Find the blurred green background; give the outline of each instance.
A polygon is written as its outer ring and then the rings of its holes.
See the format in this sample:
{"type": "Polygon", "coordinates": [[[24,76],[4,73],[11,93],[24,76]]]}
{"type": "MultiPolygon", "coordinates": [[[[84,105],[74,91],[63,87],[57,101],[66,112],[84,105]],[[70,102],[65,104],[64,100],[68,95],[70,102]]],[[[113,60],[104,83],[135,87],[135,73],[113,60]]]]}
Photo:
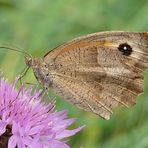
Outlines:
{"type": "MultiPolygon", "coordinates": [[[[102,31],[113,30],[145,31],[148,31],[148,0],[88,0],[90,1],[82,0],[9,0],[0,0],[0,43],[6,43],[14,45],[25,50],[35,56],[41,57],[48,51],[54,47],[77,36],[84,35],[90,33],[102,31]]],[[[70,139],[69,143],[72,148],[78,148],[81,146],[85,148],[144,148],[148,147],[148,78],[145,77],[145,93],[139,97],[138,97],[136,106],[130,109],[126,109],[124,108],[116,110],[110,121],[106,121],[97,116],[87,112],[80,110],[66,102],[59,97],[57,97],[57,110],[65,109],[65,108],[69,110],[69,117],[77,117],[77,121],[72,127],[76,127],[85,123],[86,128],[75,136],[70,139]]],[[[0,49],[0,64],[5,76],[11,81],[22,71],[25,66],[23,55],[4,49],[0,49]]],[[[27,82],[37,83],[31,70],[30,70],[23,80],[27,82]]]]}

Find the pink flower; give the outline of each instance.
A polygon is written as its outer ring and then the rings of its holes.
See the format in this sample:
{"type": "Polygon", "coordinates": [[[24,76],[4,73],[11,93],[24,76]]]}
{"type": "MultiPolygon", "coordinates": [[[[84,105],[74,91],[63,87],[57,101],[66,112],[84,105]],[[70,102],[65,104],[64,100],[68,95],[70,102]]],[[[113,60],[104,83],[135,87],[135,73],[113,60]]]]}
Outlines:
{"type": "Polygon", "coordinates": [[[41,102],[40,93],[42,91],[33,91],[33,88],[26,89],[24,85],[21,86],[20,90],[16,90],[16,80],[13,84],[9,84],[5,79],[0,79],[0,147],[17,148],[15,147],[22,148],[70,148],[63,139],[75,134],[81,130],[84,127],[82,126],[72,130],[68,130],[67,127],[73,123],[76,119],[67,119],[67,111],[64,110],[59,112],[54,112],[53,109],[54,105],[52,103],[48,104],[41,102]]]}

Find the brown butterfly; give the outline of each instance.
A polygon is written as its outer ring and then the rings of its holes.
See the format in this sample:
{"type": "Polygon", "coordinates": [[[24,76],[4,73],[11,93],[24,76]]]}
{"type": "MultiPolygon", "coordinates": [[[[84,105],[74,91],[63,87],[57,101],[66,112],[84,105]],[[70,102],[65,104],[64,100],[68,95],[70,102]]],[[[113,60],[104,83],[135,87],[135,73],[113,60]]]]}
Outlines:
{"type": "Polygon", "coordinates": [[[119,106],[124,106],[129,107],[135,104],[137,95],[143,91],[143,86],[144,72],[148,64],[148,32],[143,33],[125,32],[120,32],[104,32],[96,33],[76,38],[71,41],[57,47],[53,50],[48,52],[43,58],[34,58],[26,57],[26,64],[33,69],[35,75],[38,81],[45,87],[49,88],[53,88],[57,94],[61,96],[66,100],[70,102],[78,107],[83,109],[87,111],[90,111],[108,120],[113,112],[113,109],[119,106]]]}

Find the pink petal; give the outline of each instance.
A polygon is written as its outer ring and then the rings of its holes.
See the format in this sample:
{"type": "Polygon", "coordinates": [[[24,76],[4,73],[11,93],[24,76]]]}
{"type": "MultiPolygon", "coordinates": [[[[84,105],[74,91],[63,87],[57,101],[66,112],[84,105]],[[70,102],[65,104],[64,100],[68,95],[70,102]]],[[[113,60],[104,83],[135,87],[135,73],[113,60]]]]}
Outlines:
{"type": "Polygon", "coordinates": [[[15,137],[16,136],[11,136],[8,142],[8,148],[15,148],[16,146],[16,142],[17,144],[15,137]]]}
{"type": "MultiPolygon", "coordinates": [[[[46,148],[70,148],[68,145],[63,142],[57,140],[53,140],[49,142],[51,143],[47,145],[49,146],[47,147],[43,147],[46,148]]],[[[45,146],[46,146],[46,145],[45,144],[45,146]]]]}
{"type": "Polygon", "coordinates": [[[4,121],[0,121],[0,135],[2,135],[6,130],[7,122],[4,121]]]}
{"type": "Polygon", "coordinates": [[[56,123],[58,124],[53,127],[53,131],[57,131],[61,129],[65,129],[66,128],[73,123],[73,122],[77,119],[73,118],[71,119],[61,120],[63,121],[56,123]]]}
{"type": "Polygon", "coordinates": [[[65,130],[62,132],[56,135],[56,139],[61,139],[74,135],[81,130],[83,130],[81,129],[85,127],[86,126],[82,126],[78,128],[73,130],[65,130]]]}

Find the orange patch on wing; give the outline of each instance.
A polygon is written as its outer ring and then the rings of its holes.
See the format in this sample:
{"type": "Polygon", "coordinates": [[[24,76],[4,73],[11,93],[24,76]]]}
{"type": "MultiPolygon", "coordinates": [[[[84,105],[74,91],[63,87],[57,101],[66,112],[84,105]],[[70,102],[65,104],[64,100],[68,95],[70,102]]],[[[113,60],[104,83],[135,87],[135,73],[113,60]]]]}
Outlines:
{"type": "Polygon", "coordinates": [[[101,41],[83,41],[79,42],[74,42],[66,45],[62,45],[58,47],[55,49],[54,50],[54,51],[49,54],[49,53],[44,56],[47,61],[49,60],[47,59],[53,59],[65,52],[69,52],[68,51],[80,48],[89,47],[100,47],[98,46],[108,47],[115,46],[113,42],[101,41]],[[50,57],[50,58],[48,57],[49,55],[50,57]]]}
{"type": "Polygon", "coordinates": [[[63,53],[74,49],[88,47],[92,47],[105,46],[106,47],[107,46],[111,46],[114,44],[112,42],[108,42],[102,41],[103,42],[99,41],[101,42],[96,41],[94,42],[95,41],[87,42],[83,41],[83,42],[72,43],[72,44],[67,46],[67,47],[62,48],[60,52],[57,54],[59,55],[63,53]]]}

